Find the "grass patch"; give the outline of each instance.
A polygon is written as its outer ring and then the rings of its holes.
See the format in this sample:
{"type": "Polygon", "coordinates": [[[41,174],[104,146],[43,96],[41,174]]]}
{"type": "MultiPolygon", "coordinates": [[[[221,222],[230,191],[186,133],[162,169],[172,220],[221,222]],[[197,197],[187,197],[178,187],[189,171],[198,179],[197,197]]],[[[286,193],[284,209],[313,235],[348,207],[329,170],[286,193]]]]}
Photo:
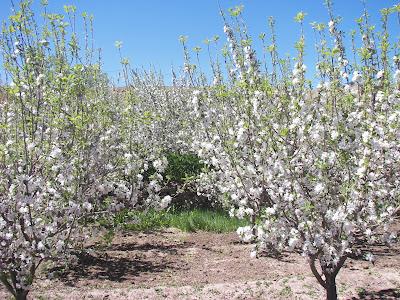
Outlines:
{"type": "Polygon", "coordinates": [[[114,220],[114,226],[123,228],[127,230],[140,231],[152,230],[173,227],[181,230],[187,232],[204,231],[222,233],[235,231],[238,227],[247,225],[248,224],[247,220],[240,220],[237,218],[231,218],[226,212],[218,210],[212,210],[194,209],[189,211],[178,211],[174,210],[160,211],[150,210],[146,212],[130,211],[123,211],[116,216],[114,220]]]}

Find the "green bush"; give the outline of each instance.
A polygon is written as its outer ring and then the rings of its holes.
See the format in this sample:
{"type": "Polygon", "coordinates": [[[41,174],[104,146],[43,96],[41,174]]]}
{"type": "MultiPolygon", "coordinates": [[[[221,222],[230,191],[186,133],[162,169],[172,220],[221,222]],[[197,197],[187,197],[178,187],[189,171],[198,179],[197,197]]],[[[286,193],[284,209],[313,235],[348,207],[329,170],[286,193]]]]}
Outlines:
{"type": "Polygon", "coordinates": [[[169,152],[165,155],[168,161],[168,165],[163,176],[170,182],[164,192],[174,197],[173,198],[171,205],[175,210],[190,211],[194,209],[207,210],[213,210],[217,208],[213,200],[206,197],[197,195],[197,191],[195,185],[195,181],[204,168],[204,164],[202,163],[197,155],[190,153],[169,152]]]}
{"type": "Polygon", "coordinates": [[[176,183],[183,183],[187,182],[191,180],[196,176],[200,174],[204,164],[200,162],[199,156],[189,153],[170,152],[166,155],[168,162],[168,166],[165,172],[165,177],[169,180],[176,183]]]}

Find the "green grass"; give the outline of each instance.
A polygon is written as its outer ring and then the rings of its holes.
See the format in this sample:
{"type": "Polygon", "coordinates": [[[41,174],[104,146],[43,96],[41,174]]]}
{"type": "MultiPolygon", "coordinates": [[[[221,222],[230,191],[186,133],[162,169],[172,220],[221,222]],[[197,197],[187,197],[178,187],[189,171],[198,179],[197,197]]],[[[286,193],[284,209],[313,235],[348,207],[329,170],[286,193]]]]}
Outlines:
{"type": "Polygon", "coordinates": [[[235,231],[238,227],[247,225],[247,220],[240,220],[236,218],[231,218],[226,212],[217,210],[206,210],[194,209],[189,211],[176,211],[172,210],[166,211],[160,211],[150,210],[146,212],[130,211],[123,211],[116,216],[114,220],[114,226],[118,226],[127,230],[140,231],[145,231],[166,228],[174,227],[186,232],[205,231],[221,233],[235,231]]]}

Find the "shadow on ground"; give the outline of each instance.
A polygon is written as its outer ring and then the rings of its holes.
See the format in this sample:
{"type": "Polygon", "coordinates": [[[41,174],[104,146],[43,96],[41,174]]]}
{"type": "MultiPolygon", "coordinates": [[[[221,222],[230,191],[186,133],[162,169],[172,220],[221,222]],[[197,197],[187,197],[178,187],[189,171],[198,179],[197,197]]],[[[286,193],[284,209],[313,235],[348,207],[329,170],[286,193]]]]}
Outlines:
{"type": "Polygon", "coordinates": [[[174,270],[179,268],[174,260],[166,259],[166,256],[171,257],[177,257],[180,249],[189,247],[193,244],[186,242],[168,245],[158,243],[145,243],[141,244],[131,243],[127,243],[115,245],[110,245],[103,250],[85,251],[76,254],[77,262],[65,270],[60,266],[49,271],[56,273],[59,280],[70,286],[75,286],[75,283],[84,280],[94,280],[120,282],[128,280],[135,280],[135,278],[145,274],[149,275],[158,273],[162,273],[165,269],[174,270]]]}
{"type": "Polygon", "coordinates": [[[368,291],[364,290],[358,293],[358,297],[353,297],[352,300],[393,300],[400,299],[400,290],[398,289],[383,289],[385,290],[375,291],[368,291]]]}
{"type": "Polygon", "coordinates": [[[138,244],[133,243],[115,244],[111,245],[106,249],[109,251],[155,251],[167,253],[172,254],[176,254],[179,248],[187,248],[192,246],[192,243],[185,242],[181,243],[173,244],[166,245],[161,243],[150,243],[146,242],[148,243],[138,244]]]}
{"type": "Polygon", "coordinates": [[[104,280],[120,282],[131,279],[141,274],[139,273],[157,273],[162,271],[167,268],[172,268],[172,266],[167,263],[162,262],[158,263],[139,258],[129,257],[123,257],[111,256],[106,253],[93,255],[84,253],[78,255],[78,263],[66,271],[62,272],[59,278],[64,281],[69,285],[74,285],[74,283],[80,280],[104,280]]]}
{"type": "Polygon", "coordinates": [[[394,243],[394,244],[390,246],[386,244],[378,242],[376,242],[372,244],[367,247],[364,246],[369,244],[366,240],[362,240],[358,241],[357,249],[359,250],[359,254],[354,254],[350,255],[350,258],[357,260],[364,260],[366,254],[371,252],[374,256],[379,257],[394,257],[400,255],[400,248],[398,244],[394,243]]]}

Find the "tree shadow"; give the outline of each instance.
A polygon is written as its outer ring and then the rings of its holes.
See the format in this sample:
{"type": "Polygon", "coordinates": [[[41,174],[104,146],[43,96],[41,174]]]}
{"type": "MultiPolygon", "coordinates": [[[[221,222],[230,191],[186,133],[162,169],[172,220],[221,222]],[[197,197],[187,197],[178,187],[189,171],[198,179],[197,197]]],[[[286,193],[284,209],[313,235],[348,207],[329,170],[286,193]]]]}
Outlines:
{"type": "Polygon", "coordinates": [[[400,249],[397,245],[391,246],[391,247],[385,244],[381,243],[375,243],[367,247],[365,245],[359,244],[357,247],[358,252],[359,250],[359,254],[354,254],[356,253],[351,254],[349,257],[355,260],[364,260],[367,253],[372,253],[374,256],[379,257],[392,257],[400,255],[400,249]]]}
{"type": "Polygon", "coordinates": [[[172,270],[179,269],[179,264],[176,263],[176,258],[179,254],[178,249],[183,248],[190,247],[192,243],[185,242],[180,244],[166,245],[159,243],[147,243],[141,244],[131,243],[117,244],[109,245],[106,249],[102,250],[86,249],[91,251],[83,251],[75,254],[77,261],[66,269],[61,266],[56,267],[48,271],[54,274],[67,285],[74,286],[76,282],[84,280],[103,280],[108,281],[121,282],[134,279],[143,273],[160,273],[167,269],[172,270]],[[152,253],[149,257],[145,253],[152,253]]]}
{"type": "Polygon", "coordinates": [[[59,277],[60,280],[65,281],[66,284],[72,286],[77,282],[81,280],[105,280],[118,282],[122,282],[145,272],[158,273],[167,268],[172,268],[172,265],[162,262],[156,262],[134,258],[120,257],[110,256],[106,254],[98,255],[93,255],[86,253],[82,253],[78,255],[78,262],[67,270],[62,272],[59,277]]]}
{"type": "Polygon", "coordinates": [[[107,247],[108,252],[109,251],[154,251],[166,253],[171,254],[177,254],[179,249],[191,247],[194,244],[186,241],[178,244],[171,244],[167,245],[162,243],[147,243],[139,244],[133,243],[113,244],[107,247]]]}
{"type": "Polygon", "coordinates": [[[396,289],[383,289],[385,290],[375,291],[368,291],[364,290],[358,293],[358,297],[354,297],[350,299],[352,300],[391,300],[400,299],[400,290],[396,289]]]}
{"type": "Polygon", "coordinates": [[[290,253],[288,252],[279,252],[275,251],[272,249],[264,249],[266,250],[259,251],[257,255],[258,255],[259,258],[266,257],[275,259],[281,262],[290,263],[291,263],[294,261],[291,257],[290,259],[290,253]]]}
{"type": "MultiPolygon", "coordinates": [[[[301,252],[299,251],[291,251],[293,252],[285,251],[281,252],[277,251],[272,247],[266,247],[268,248],[259,249],[257,252],[257,258],[272,258],[277,260],[281,262],[291,263],[294,262],[294,259],[290,257],[290,254],[293,253],[301,254],[301,252]]],[[[236,245],[255,245],[255,243],[243,243],[245,242],[238,240],[240,241],[235,241],[231,242],[231,244],[236,245]]]]}

